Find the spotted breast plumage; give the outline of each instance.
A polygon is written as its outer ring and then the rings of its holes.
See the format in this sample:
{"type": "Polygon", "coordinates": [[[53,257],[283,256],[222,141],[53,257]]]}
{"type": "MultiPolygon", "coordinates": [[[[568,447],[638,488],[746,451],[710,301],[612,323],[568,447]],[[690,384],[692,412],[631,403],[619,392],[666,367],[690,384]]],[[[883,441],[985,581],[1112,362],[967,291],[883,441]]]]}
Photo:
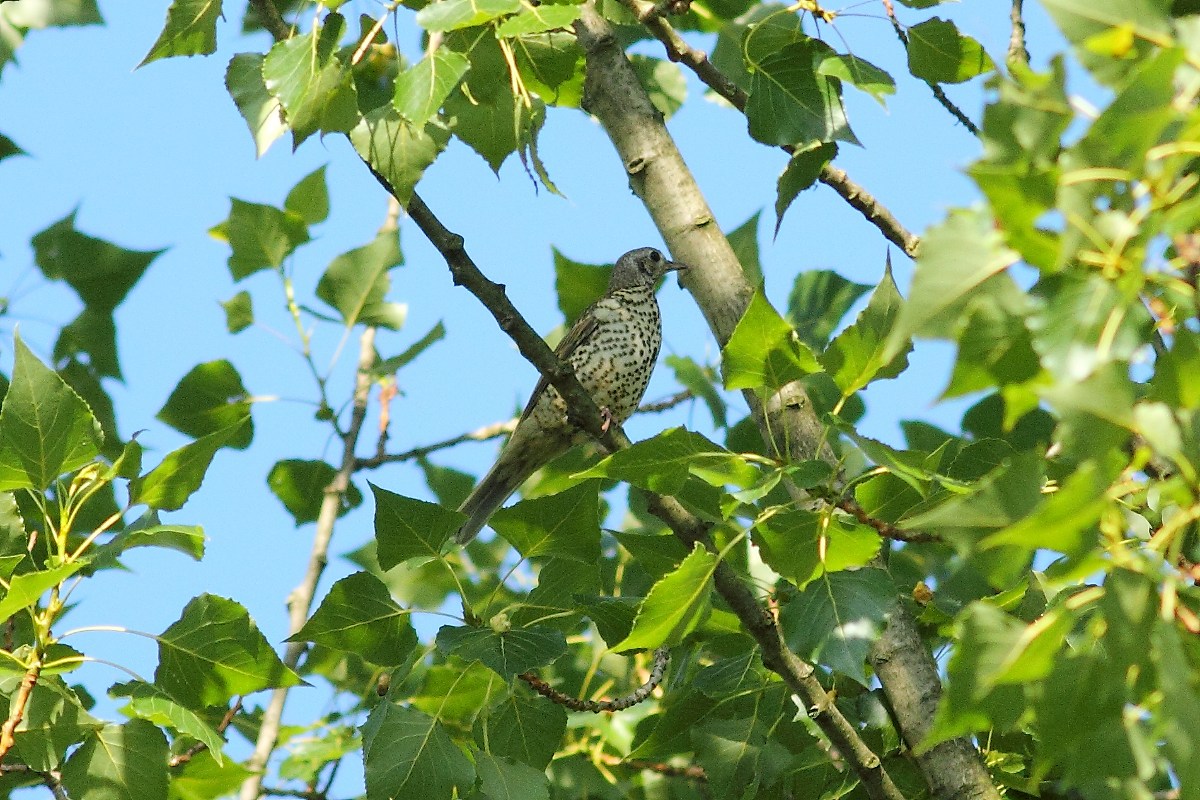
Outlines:
{"type": "MultiPolygon", "coordinates": [[[[661,345],[661,318],[654,292],[656,283],[667,271],[685,269],[685,265],[670,261],[654,248],[641,248],[626,253],[616,262],[605,294],[582,314],[557,347],[556,354],[571,365],[578,379],[596,403],[617,425],[624,422],[636,409],[646,389],[661,345]]],[[[467,543],[476,536],[491,516],[531,474],[573,446],[587,440],[587,435],[567,421],[565,402],[544,377],[537,384],[513,432],[493,466],[458,509],[469,517],[455,536],[459,543],[467,543]]]]}

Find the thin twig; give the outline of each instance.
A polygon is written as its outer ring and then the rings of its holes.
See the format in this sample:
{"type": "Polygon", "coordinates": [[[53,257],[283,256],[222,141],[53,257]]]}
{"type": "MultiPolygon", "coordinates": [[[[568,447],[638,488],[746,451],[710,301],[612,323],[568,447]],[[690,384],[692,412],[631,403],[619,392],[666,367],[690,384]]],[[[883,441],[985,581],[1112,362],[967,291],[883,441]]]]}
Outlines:
{"type": "Polygon", "coordinates": [[[619,698],[597,701],[576,698],[555,689],[533,672],[527,672],[517,676],[538,693],[556,703],[574,711],[585,711],[593,713],[614,712],[623,710],[643,702],[661,682],[670,658],[669,650],[665,647],[659,647],[653,653],[653,666],[648,680],[631,693],[619,698]]]}
{"type": "MultiPolygon", "coordinates": [[[[670,60],[684,64],[708,86],[742,113],[746,111],[748,96],[741,88],[712,64],[706,53],[688,44],[668,22],[650,8],[641,6],[638,0],[621,0],[663,45],[670,60]]],[[[852,180],[845,171],[826,163],[817,179],[838,193],[846,203],[858,211],[890,241],[915,259],[920,239],[906,229],[890,211],[863,187],[852,180]]],[[[792,153],[794,148],[784,146],[785,152],[792,153]]]]}
{"type": "MultiPolygon", "coordinates": [[[[168,762],[168,767],[178,767],[191,761],[194,757],[208,748],[207,744],[198,741],[182,753],[171,757],[168,762]]],[[[239,696],[225,714],[216,729],[218,734],[223,734],[242,707],[242,698],[239,696]]]]}
{"type": "MultiPolygon", "coordinates": [[[[979,136],[981,132],[977,125],[959,108],[949,98],[939,84],[931,81],[924,81],[931,91],[936,99],[951,115],[974,135],[979,136]]],[[[909,39],[902,25],[897,18],[894,8],[890,0],[882,0],[888,17],[897,36],[906,49],[909,45],[909,39]]]]}
{"type": "Polygon", "coordinates": [[[1028,67],[1030,58],[1025,39],[1026,30],[1023,18],[1023,0],[1013,0],[1010,14],[1011,26],[1011,33],[1007,57],[1009,64],[1018,63],[1028,67]]]}
{"type": "Polygon", "coordinates": [[[703,783],[708,782],[708,776],[703,767],[697,764],[691,764],[684,766],[679,766],[667,763],[655,762],[639,759],[625,759],[609,753],[601,753],[600,758],[607,766],[615,766],[638,770],[652,771],[665,777],[680,777],[703,783]]]}
{"type": "Polygon", "coordinates": [[[885,521],[870,516],[856,500],[851,497],[839,494],[830,488],[817,486],[806,489],[807,493],[849,514],[861,523],[872,528],[883,538],[908,543],[937,542],[942,538],[934,534],[916,531],[903,530],[885,521]]]}
{"type": "MultiPolygon", "coordinates": [[[[484,442],[510,434],[516,427],[517,417],[506,420],[495,422],[472,431],[429,444],[420,446],[397,453],[387,453],[382,450],[387,438],[382,429],[378,448],[375,456],[357,459],[356,469],[373,469],[387,464],[404,462],[421,458],[441,450],[447,449],[469,442],[484,442]]],[[[638,408],[636,413],[656,413],[668,410],[695,397],[690,390],[685,390],[659,400],[644,403],[638,408]]]]}
{"type": "Polygon", "coordinates": [[[15,743],[15,731],[22,721],[32,692],[38,681],[42,667],[40,652],[35,655],[33,663],[29,666],[23,678],[17,693],[12,703],[10,712],[8,717],[0,728],[0,760],[5,756],[15,743]]]}
{"type": "MultiPolygon", "coordinates": [[[[327,564],[329,545],[356,460],[354,452],[366,415],[369,392],[372,384],[370,372],[375,360],[375,327],[367,327],[362,334],[350,422],[344,435],[341,467],[331,483],[326,489],[318,517],[306,575],[288,598],[289,614],[289,635],[298,632],[307,619],[312,606],[317,584],[327,564]]],[[[254,800],[260,795],[263,772],[277,741],[283,709],[288,695],[288,688],[279,688],[274,691],[264,713],[254,752],[247,766],[253,773],[243,784],[240,795],[241,800],[254,800]]],[[[290,669],[296,669],[306,648],[304,642],[289,642],[282,662],[290,669]]]]}

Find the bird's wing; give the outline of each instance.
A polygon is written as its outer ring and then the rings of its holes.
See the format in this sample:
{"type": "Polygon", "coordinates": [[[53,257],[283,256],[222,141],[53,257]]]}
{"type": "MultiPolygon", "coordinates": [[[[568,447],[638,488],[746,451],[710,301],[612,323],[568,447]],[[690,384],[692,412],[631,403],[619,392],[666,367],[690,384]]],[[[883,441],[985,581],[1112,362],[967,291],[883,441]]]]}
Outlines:
{"type": "MultiPolygon", "coordinates": [[[[585,310],[577,319],[570,329],[564,336],[555,349],[556,356],[563,361],[568,361],[572,353],[584,342],[590,337],[596,328],[599,316],[596,312],[604,301],[603,299],[585,310]]],[[[519,420],[523,420],[531,413],[539,398],[549,385],[549,381],[542,375],[536,385],[525,408],[519,420]]]]}

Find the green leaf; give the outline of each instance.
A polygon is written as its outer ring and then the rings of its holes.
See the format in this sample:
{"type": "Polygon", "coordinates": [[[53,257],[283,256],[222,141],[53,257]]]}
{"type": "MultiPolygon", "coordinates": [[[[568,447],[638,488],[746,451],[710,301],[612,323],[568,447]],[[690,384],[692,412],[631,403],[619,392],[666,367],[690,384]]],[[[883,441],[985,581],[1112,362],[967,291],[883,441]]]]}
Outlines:
{"type": "Polygon", "coordinates": [[[869,94],[882,106],[886,107],[885,95],[895,94],[895,81],[888,73],[865,60],[853,55],[830,53],[822,55],[819,50],[814,64],[817,74],[842,80],[869,94]]]}
{"type": "Polygon", "coordinates": [[[757,649],[746,649],[745,651],[733,656],[718,659],[698,670],[691,686],[698,691],[714,699],[751,689],[762,687],[767,682],[766,673],[757,649]]]}
{"type": "Polygon", "coordinates": [[[264,59],[262,73],[267,90],[280,101],[296,147],[315,132],[350,132],[359,122],[357,96],[350,71],[341,62],[336,49],[345,25],[339,14],[328,14],[323,26],[315,26],[308,34],[296,36],[275,44],[264,59]]]}
{"type": "Polygon", "coordinates": [[[35,357],[18,335],[14,334],[15,361],[12,379],[0,409],[0,491],[25,488],[40,492],[50,487],[58,477],[90,463],[100,452],[103,436],[95,418],[85,402],[56,374],[35,357]]]}
{"type": "Polygon", "coordinates": [[[417,357],[433,344],[445,337],[446,331],[443,323],[439,321],[420,339],[397,356],[378,361],[371,371],[373,376],[379,377],[393,375],[417,357]]]}
{"type": "Polygon", "coordinates": [[[172,797],[176,797],[180,800],[210,800],[217,797],[227,797],[236,795],[238,789],[251,774],[245,767],[231,759],[219,764],[207,749],[195,755],[183,767],[172,771],[171,784],[172,797]]]}
{"type": "Polygon", "coordinates": [[[397,330],[403,325],[407,311],[406,305],[383,300],[390,288],[389,271],[403,263],[397,232],[381,232],[370,244],[347,252],[335,258],[322,276],[316,288],[317,296],[340,313],[347,328],[360,324],[382,327],[397,330]]]}
{"type": "Polygon", "coordinates": [[[145,504],[156,510],[178,510],[194,492],[198,490],[217,450],[224,446],[235,447],[234,440],[240,437],[250,419],[246,418],[226,428],[202,437],[168,454],[156,467],[140,478],[131,487],[132,502],[145,504]]]}
{"type": "Polygon", "coordinates": [[[282,663],[242,606],[234,601],[208,594],[202,594],[190,601],[179,619],[159,635],[159,665],[155,673],[155,684],[188,708],[198,708],[223,704],[235,695],[244,695],[264,689],[298,685],[302,683],[299,677],[282,663]]]}
{"type": "Polygon", "coordinates": [[[996,686],[995,679],[1011,653],[1016,649],[1025,627],[1003,612],[984,603],[977,602],[970,605],[960,616],[955,626],[955,639],[962,644],[954,650],[947,667],[950,676],[933,722],[931,743],[991,728],[993,724],[1004,729],[1012,724],[1014,715],[1020,713],[1023,703],[1021,686],[996,686]]]}
{"type": "Polygon", "coordinates": [[[808,347],[801,342],[794,329],[775,310],[761,292],[756,292],[723,350],[723,372],[725,389],[740,389],[749,388],[776,391],[791,382],[821,369],[819,363],[808,347]]]}
{"type": "Polygon", "coordinates": [[[583,478],[606,477],[628,482],[646,489],[664,494],[675,494],[681,490],[690,474],[713,486],[736,485],[743,488],[753,484],[758,476],[758,470],[742,457],[723,448],[697,433],[681,428],[673,428],[614,453],[590,469],[574,476],[583,478]]]}
{"type": "Polygon", "coordinates": [[[401,73],[396,79],[393,106],[400,115],[414,125],[421,126],[435,117],[443,104],[470,67],[470,62],[465,56],[447,49],[438,49],[425,57],[415,65],[401,73]]]}
{"type": "Polygon", "coordinates": [[[436,639],[438,649],[448,655],[454,655],[467,661],[478,661],[508,680],[533,669],[549,665],[567,652],[566,640],[561,631],[545,626],[537,626],[500,632],[487,628],[443,626],[438,633],[436,639]]]}
{"type": "Polygon", "coordinates": [[[284,779],[299,781],[309,784],[316,782],[325,768],[360,750],[362,746],[360,735],[355,728],[341,725],[325,728],[310,736],[294,739],[289,743],[288,756],[279,767],[279,776],[284,779]]]}
{"type": "Polygon", "coordinates": [[[1076,47],[1076,54],[1095,76],[1105,83],[1112,83],[1143,62],[1145,58],[1172,37],[1172,23],[1169,11],[1171,4],[1162,0],[1045,0],[1044,7],[1066,38],[1076,47]],[[1095,45],[1116,31],[1124,32],[1122,38],[1127,44],[1122,58],[1095,45]]]}
{"type": "Polygon", "coordinates": [[[6,620],[22,609],[33,606],[46,591],[64,581],[85,566],[86,562],[78,560],[45,570],[23,573],[12,578],[4,597],[0,602],[0,612],[6,620]]]}
{"type": "Polygon", "coordinates": [[[679,66],[669,61],[631,53],[628,58],[638,79],[654,107],[668,120],[682,106],[687,96],[687,83],[679,66]]]}
{"type": "Polygon", "coordinates": [[[710,611],[712,578],[718,563],[717,556],[708,552],[698,542],[677,569],[655,583],[639,609],[632,631],[625,639],[611,648],[617,652],[641,649],[653,649],[665,644],[673,646],[682,641],[710,611]]]}
{"type": "Polygon", "coordinates": [[[203,558],[205,538],[202,527],[161,523],[157,511],[152,509],[144,514],[133,523],[127,526],[97,553],[99,554],[116,556],[130,549],[148,546],[176,550],[198,561],[203,558]]]}
{"type": "Polygon", "coordinates": [[[869,681],[865,668],[865,661],[871,646],[883,629],[886,618],[896,601],[896,590],[891,578],[885,570],[872,568],[827,573],[789,601],[780,612],[780,623],[788,646],[802,658],[825,665],[867,686],[869,681]]]}
{"type": "Polygon", "coordinates": [[[239,281],[263,269],[280,267],[288,256],[300,245],[310,241],[308,229],[302,217],[293,212],[281,210],[273,206],[247,202],[231,197],[231,209],[228,218],[209,230],[211,236],[230,245],[231,249],[228,266],[234,280],[239,281]]]}
{"type": "MultiPolygon", "coordinates": [[[[545,33],[518,36],[508,40],[514,51],[518,71],[527,88],[539,96],[545,103],[562,107],[579,108],[583,89],[583,52],[572,31],[553,30],[545,33]]],[[[552,8],[573,8],[578,10],[579,6],[563,6],[543,4],[535,8],[543,11],[552,8]]]]}
{"type": "Polygon", "coordinates": [[[116,698],[128,698],[129,702],[120,709],[123,714],[169,728],[192,737],[205,745],[219,765],[224,761],[222,750],[224,742],[220,734],[198,714],[181,705],[159,687],[139,681],[114,684],[109,690],[109,696],[116,698]]]}
{"type": "Polygon", "coordinates": [[[10,138],[0,133],[0,161],[12,157],[26,155],[26,152],[21,148],[10,138]]]}
{"type": "Polygon", "coordinates": [[[830,142],[824,142],[807,148],[796,150],[778,179],[775,207],[776,216],[775,235],[777,236],[785,213],[797,196],[803,191],[813,186],[823,170],[837,154],[837,145],[830,142]]]}
{"type": "Polygon", "coordinates": [[[547,776],[544,772],[528,765],[481,751],[474,752],[476,769],[481,782],[481,789],[490,800],[549,800],[550,794],[547,776]]]}
{"type": "Polygon", "coordinates": [[[946,501],[934,507],[906,518],[902,524],[906,529],[936,531],[948,535],[959,535],[972,540],[981,535],[994,532],[1013,524],[1031,512],[1040,501],[1043,482],[1043,463],[1036,452],[1019,453],[1005,465],[995,470],[971,486],[970,493],[950,495],[946,501]]]}
{"type": "Polygon", "coordinates": [[[416,21],[425,31],[448,31],[480,25],[501,16],[517,12],[520,8],[520,0],[439,0],[422,8],[417,14],[416,21]]]}
{"type": "Polygon", "coordinates": [[[220,303],[225,312],[227,329],[232,335],[240,332],[253,324],[254,318],[251,296],[247,291],[240,291],[227,301],[220,303]]]}
{"type": "Polygon", "coordinates": [[[326,181],[326,165],[322,165],[299,181],[289,192],[285,200],[284,207],[286,211],[294,213],[310,225],[320,223],[326,220],[329,214],[329,199],[326,181]]]}
{"type": "Polygon", "coordinates": [[[256,156],[260,157],[267,151],[271,144],[286,132],[287,126],[279,100],[269,92],[264,81],[262,69],[265,56],[258,53],[244,53],[233,56],[227,68],[225,79],[226,88],[247,125],[255,144],[256,156]]]}
{"type": "Polygon", "coordinates": [[[134,719],[122,725],[109,724],[89,737],[71,756],[62,768],[62,783],[71,796],[91,800],[166,800],[168,784],[167,762],[169,753],[166,737],[157,726],[144,720],[134,719]]]}
{"type": "Polygon", "coordinates": [[[697,761],[704,766],[712,791],[719,797],[738,797],[755,796],[757,788],[768,780],[764,775],[766,764],[759,763],[765,756],[766,735],[752,716],[733,719],[707,719],[689,733],[694,746],[697,761]]]}
{"type": "Polygon", "coordinates": [[[130,250],[80,232],[75,227],[76,212],[71,214],[37,234],[32,239],[35,261],[47,279],[64,281],[72,287],[87,307],[103,311],[112,311],[121,303],[152,262],[165,251],[142,251],[130,250]]]}
{"type": "Polygon", "coordinates": [[[911,347],[892,356],[888,360],[884,359],[885,346],[899,316],[903,303],[893,279],[889,261],[882,280],[872,295],[867,307],[862,311],[854,322],[835,338],[819,358],[823,367],[846,397],[858,391],[874,380],[892,378],[900,374],[908,365],[907,354],[911,347]]]}
{"type": "Polygon", "coordinates": [[[362,728],[367,800],[390,800],[402,797],[419,797],[431,800],[451,800],[457,788],[459,797],[467,795],[475,780],[475,772],[470,762],[437,721],[414,708],[402,707],[390,702],[382,702],[377,705],[362,728]]]}
{"type": "Polygon", "coordinates": [[[535,6],[523,6],[518,13],[498,25],[496,29],[496,37],[507,38],[530,34],[534,34],[569,27],[580,16],[581,6],[574,4],[544,4],[535,6]]]}
{"type": "Polygon", "coordinates": [[[162,422],[189,436],[201,437],[230,429],[236,425],[244,423],[225,445],[237,449],[246,449],[253,438],[253,422],[249,419],[251,401],[239,374],[230,362],[222,359],[197,365],[183,377],[156,416],[162,422]]]}
{"type": "Polygon", "coordinates": [[[915,334],[953,338],[963,310],[983,283],[1003,271],[1017,260],[1017,254],[1003,245],[1003,239],[990,218],[982,210],[953,210],[944,222],[930,229],[923,237],[909,299],[904,305],[883,356],[887,361],[908,347],[908,339],[915,334]]]}
{"type": "MultiPolygon", "coordinates": [[[[337,475],[337,470],[326,462],[294,459],[276,462],[268,475],[267,482],[273,494],[282,502],[294,519],[297,526],[317,520],[325,496],[325,492],[337,475]]],[[[350,483],[339,504],[338,517],[361,505],[363,498],[357,487],[350,483]]]]}
{"type": "Polygon", "coordinates": [[[562,706],[545,702],[539,698],[532,698],[514,692],[500,703],[490,709],[485,721],[486,739],[490,751],[493,755],[512,759],[543,770],[549,765],[561,742],[567,726],[567,712],[562,706]]]}
{"type": "Polygon", "coordinates": [[[168,9],[166,23],[154,45],[138,66],[143,66],[157,59],[176,56],[206,55],[216,51],[216,23],[222,12],[222,0],[174,0],[168,9]]]}
{"type": "Polygon", "coordinates": [[[789,45],[754,64],[750,94],[746,108],[750,134],[756,141],[775,146],[791,145],[803,149],[818,143],[838,140],[856,144],[858,140],[850,129],[842,103],[839,81],[816,73],[813,64],[817,48],[809,41],[800,41],[789,45]]]}
{"type": "Polygon", "coordinates": [[[408,613],[393,601],[386,587],[379,579],[366,572],[357,572],[335,583],[315,613],[289,641],[313,642],[336,650],[358,654],[368,661],[386,666],[403,664],[418,643],[408,613]]]}
{"type": "Polygon", "coordinates": [[[825,572],[836,572],[850,568],[864,566],[879,553],[881,538],[873,529],[837,515],[832,516],[804,510],[795,510],[765,518],[755,524],[752,540],[766,564],[801,589],[825,572]]]}
{"type": "Polygon", "coordinates": [[[756,212],[740,226],[727,234],[727,239],[745,274],[748,282],[754,287],[761,288],[763,281],[763,277],[758,242],[758,229],[761,212],[756,212]]]}
{"type": "Polygon", "coordinates": [[[859,298],[872,288],[868,285],[852,282],[830,270],[801,272],[796,278],[789,296],[787,318],[803,342],[815,349],[823,348],[840,321],[859,298]]]}
{"type": "Polygon", "coordinates": [[[514,95],[506,79],[500,91],[483,98],[469,96],[463,91],[454,92],[447,101],[445,112],[455,118],[454,133],[482,157],[496,173],[511,153],[525,153],[525,148],[536,141],[536,135],[544,121],[545,110],[541,101],[535,97],[532,107],[526,105],[524,99],[514,95]]]}
{"type": "Polygon", "coordinates": [[[570,326],[590,305],[601,297],[607,288],[612,270],[612,265],[595,265],[572,261],[554,247],[553,252],[555,275],[555,286],[559,308],[563,313],[566,325],[570,326]]]}
{"type": "Polygon", "coordinates": [[[376,504],[375,517],[375,534],[378,545],[377,556],[381,568],[387,570],[409,559],[423,556],[438,557],[442,547],[465,520],[465,516],[432,503],[398,495],[370,484],[376,504]]]}
{"type": "Polygon", "coordinates": [[[589,481],[553,495],[522,500],[515,505],[498,510],[489,521],[491,527],[517,549],[524,558],[549,556],[593,564],[600,556],[600,531],[598,481],[589,481]]]}
{"type": "Polygon", "coordinates": [[[1110,502],[1105,495],[1110,482],[1095,464],[1090,462],[1084,464],[1062,484],[1058,491],[1048,495],[1032,513],[1016,522],[987,536],[980,545],[984,548],[1016,546],[1031,552],[1043,548],[1069,555],[1079,555],[1095,543],[1095,526],[1104,511],[1110,507],[1110,502]]]}
{"type": "Polygon", "coordinates": [[[702,367],[689,357],[671,355],[665,358],[665,363],[673,370],[676,380],[695,396],[704,402],[712,416],[714,427],[727,427],[726,403],[714,386],[714,382],[717,378],[716,370],[710,367],[702,367]]]}
{"type": "Polygon", "coordinates": [[[995,69],[995,64],[976,40],[960,33],[954,23],[936,17],[908,28],[908,62],[910,72],[916,77],[932,83],[959,83],[995,69]]]}
{"type": "Polygon", "coordinates": [[[404,205],[410,200],[414,187],[424,172],[445,146],[450,135],[443,129],[433,125],[415,127],[397,113],[393,107],[389,106],[374,110],[361,119],[350,133],[350,139],[357,153],[377,172],[385,178],[397,198],[404,205]]]}
{"type": "Polygon", "coordinates": [[[600,581],[597,561],[586,564],[564,559],[553,558],[540,564],[537,574],[537,584],[523,599],[518,601],[510,615],[512,627],[525,627],[543,623],[574,633],[584,611],[578,599],[580,595],[591,595],[600,592],[600,581]]]}

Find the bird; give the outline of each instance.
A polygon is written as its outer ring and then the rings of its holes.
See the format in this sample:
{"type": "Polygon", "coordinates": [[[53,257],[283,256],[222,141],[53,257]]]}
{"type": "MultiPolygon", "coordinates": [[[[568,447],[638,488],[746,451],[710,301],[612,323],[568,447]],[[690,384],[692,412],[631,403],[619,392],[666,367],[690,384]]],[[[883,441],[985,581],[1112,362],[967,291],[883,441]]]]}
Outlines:
{"type": "MultiPolygon", "coordinates": [[[[556,348],[556,355],[570,365],[581,384],[605,416],[605,425],[623,423],[639,406],[661,346],[661,317],[654,289],[668,271],[687,270],[686,264],[671,261],[655,248],[645,247],[628,251],[616,261],[605,293],[581,314],[556,348]]],[[[496,462],[457,509],[468,517],[454,537],[463,546],[477,535],[490,518],[530,475],[574,446],[588,440],[587,434],[568,421],[565,402],[544,375],[535,387],[510,438],[502,448],[496,462]]]]}

